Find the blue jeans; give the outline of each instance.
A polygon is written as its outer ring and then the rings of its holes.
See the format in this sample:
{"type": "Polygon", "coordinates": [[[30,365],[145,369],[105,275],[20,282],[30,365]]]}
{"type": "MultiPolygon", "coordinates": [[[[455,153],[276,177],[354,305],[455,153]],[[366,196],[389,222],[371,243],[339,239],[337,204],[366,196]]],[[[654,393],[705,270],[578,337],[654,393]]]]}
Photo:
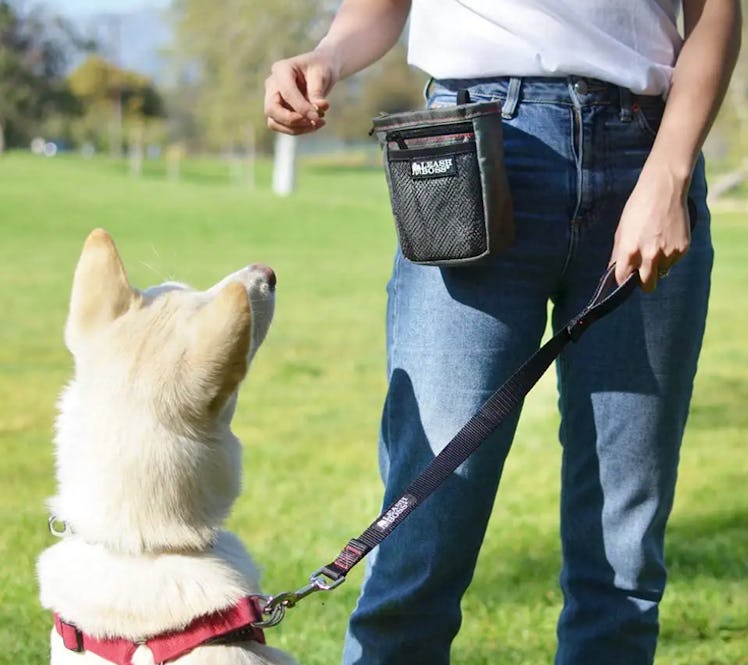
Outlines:
{"type": "MultiPolygon", "coordinates": [[[[472,101],[505,99],[505,160],[515,208],[516,239],[512,247],[483,266],[446,268],[418,266],[397,255],[388,289],[387,336],[389,387],[381,424],[380,459],[385,488],[384,505],[390,504],[501,383],[540,345],[550,299],[554,330],[566,323],[585,306],[609,261],[617,222],[653,142],[664,105],[660,99],[635,97],[613,85],[575,78],[513,80],[441,81],[430,85],[429,105],[455,104],[457,88],[469,87],[472,101]]],[[[558,624],[557,665],[649,665],[653,661],[658,633],[658,604],[665,588],[664,533],[673,500],[679,454],[705,322],[713,254],[711,244],[703,165],[700,160],[694,174],[691,193],[699,212],[690,250],[651,294],[637,290],[623,306],[588,330],[578,343],[569,345],[557,362],[562,456],[561,532],[563,557],[560,580],[565,600],[558,624]]],[[[517,412],[438,490],[370,555],[362,593],[349,624],[344,656],[346,665],[440,665],[448,663],[451,643],[461,624],[460,600],[470,581],[519,416],[517,412]]]]}

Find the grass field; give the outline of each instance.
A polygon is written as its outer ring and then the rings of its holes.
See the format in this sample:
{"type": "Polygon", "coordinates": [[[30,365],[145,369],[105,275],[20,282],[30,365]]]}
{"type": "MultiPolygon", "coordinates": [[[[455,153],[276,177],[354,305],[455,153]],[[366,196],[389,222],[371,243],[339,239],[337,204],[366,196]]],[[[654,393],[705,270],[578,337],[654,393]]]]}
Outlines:
{"type": "MultiPolygon", "coordinates": [[[[0,159],[0,580],[0,665],[37,665],[46,661],[50,617],[38,605],[34,566],[37,554],[53,541],[46,528],[45,498],[53,492],[52,425],[56,395],[70,374],[71,363],[61,339],[72,271],[83,239],[91,228],[102,225],[114,235],[135,285],[144,286],[171,276],[203,288],[248,262],[268,262],[278,273],[278,303],[274,325],[243,390],[234,428],[245,444],[245,488],[229,522],[263,565],[265,590],[272,593],[302,585],[310,572],[328,561],[377,514],[381,489],[376,471],[375,439],[384,387],[383,326],[385,290],[394,242],[383,179],[378,170],[306,164],[300,172],[298,194],[279,200],[269,193],[267,165],[260,168],[255,192],[230,184],[221,164],[193,164],[178,183],[153,174],[134,180],[116,163],[68,158],[42,159],[13,153],[0,159]]],[[[678,494],[668,536],[670,583],[662,609],[659,665],[748,665],[748,465],[745,442],[748,431],[748,355],[745,296],[748,291],[748,230],[743,213],[716,214],[713,227],[717,254],[710,321],[683,452],[678,494]]],[[[554,379],[550,372],[528,399],[472,587],[464,601],[464,626],[454,647],[454,663],[467,665],[550,664],[560,597],[558,587],[557,503],[559,458],[554,379]]],[[[309,598],[268,635],[270,642],[296,653],[304,665],[331,665],[338,662],[347,616],[354,604],[362,571],[355,571],[338,591],[309,598]]]]}

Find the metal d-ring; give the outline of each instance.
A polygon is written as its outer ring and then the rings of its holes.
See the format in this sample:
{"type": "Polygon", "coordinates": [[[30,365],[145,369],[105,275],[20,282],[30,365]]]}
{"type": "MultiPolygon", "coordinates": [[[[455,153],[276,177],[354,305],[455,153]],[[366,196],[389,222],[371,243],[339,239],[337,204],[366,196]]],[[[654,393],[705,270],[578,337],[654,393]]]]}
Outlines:
{"type": "Polygon", "coordinates": [[[60,519],[55,515],[53,514],[48,517],[48,527],[51,534],[58,538],[62,538],[71,535],[73,532],[68,522],[60,519]]]}
{"type": "MultiPolygon", "coordinates": [[[[276,626],[285,618],[286,606],[280,602],[275,602],[278,597],[260,596],[265,602],[261,613],[269,618],[252,623],[253,628],[268,628],[276,626]]],[[[279,594],[280,597],[285,594],[279,594]]]]}

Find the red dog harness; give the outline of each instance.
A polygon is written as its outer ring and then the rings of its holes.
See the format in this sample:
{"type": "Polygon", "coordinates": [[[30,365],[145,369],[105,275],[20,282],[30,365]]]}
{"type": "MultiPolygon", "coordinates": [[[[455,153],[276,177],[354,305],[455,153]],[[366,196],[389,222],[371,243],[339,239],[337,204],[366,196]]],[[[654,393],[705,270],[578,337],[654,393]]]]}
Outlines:
{"type": "Polygon", "coordinates": [[[232,607],[196,618],[183,630],[167,632],[150,638],[141,642],[136,642],[123,638],[95,638],[80,631],[75,625],[65,622],[58,614],[54,615],[55,627],[67,649],[77,652],[89,651],[118,665],[132,665],[132,658],[136,650],[143,644],[152,651],[154,662],[159,664],[171,662],[199,646],[209,643],[227,643],[239,641],[256,641],[265,645],[264,631],[252,625],[263,620],[260,598],[256,596],[249,596],[241,599],[232,607]]]}

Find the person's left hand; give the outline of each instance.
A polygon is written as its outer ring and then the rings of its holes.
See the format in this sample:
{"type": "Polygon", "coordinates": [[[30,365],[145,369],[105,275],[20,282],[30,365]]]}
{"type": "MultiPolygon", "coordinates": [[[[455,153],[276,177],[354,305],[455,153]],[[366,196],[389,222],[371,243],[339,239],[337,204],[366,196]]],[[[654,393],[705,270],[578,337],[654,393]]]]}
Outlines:
{"type": "Polygon", "coordinates": [[[631,273],[638,270],[642,288],[646,291],[654,291],[659,277],[664,277],[672,267],[688,250],[690,243],[690,227],[686,200],[689,182],[685,182],[664,168],[654,167],[648,163],[644,166],[636,185],[625,206],[616,231],[610,264],[616,263],[615,277],[618,284],[622,284],[631,273]]]}

